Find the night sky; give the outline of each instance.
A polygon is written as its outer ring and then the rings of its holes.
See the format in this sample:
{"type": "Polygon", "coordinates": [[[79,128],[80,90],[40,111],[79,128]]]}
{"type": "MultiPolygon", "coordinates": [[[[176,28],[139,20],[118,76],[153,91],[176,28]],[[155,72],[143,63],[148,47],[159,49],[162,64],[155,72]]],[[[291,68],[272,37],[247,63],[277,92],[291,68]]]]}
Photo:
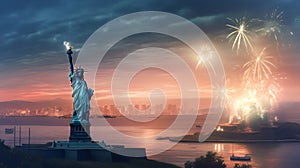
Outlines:
{"type": "MultiPolygon", "coordinates": [[[[70,84],[67,78],[68,72],[68,65],[63,44],[65,40],[70,41],[74,47],[76,51],[78,51],[90,35],[101,26],[107,22],[120,16],[134,12],[145,11],[160,11],[173,13],[183,17],[191,21],[200,27],[210,38],[218,50],[225,65],[226,75],[229,76],[237,72],[229,67],[233,67],[237,59],[242,59],[234,55],[226,38],[229,31],[225,24],[229,21],[225,18],[238,18],[244,16],[248,18],[257,18],[264,19],[266,15],[276,9],[283,11],[283,23],[282,34],[280,37],[280,53],[278,57],[278,70],[285,80],[280,81],[282,88],[280,101],[300,101],[299,97],[300,91],[299,86],[300,80],[300,76],[298,71],[300,66],[300,59],[299,55],[300,49],[300,1],[296,0],[274,0],[270,1],[252,0],[241,1],[239,0],[230,0],[222,1],[218,0],[200,1],[190,1],[168,0],[163,1],[153,0],[147,0],[141,1],[135,0],[87,1],[75,1],[57,0],[47,1],[29,0],[27,1],[3,0],[0,6],[0,16],[1,20],[0,25],[0,76],[1,80],[0,85],[0,101],[17,100],[26,100],[31,101],[44,100],[58,98],[71,99],[70,95],[71,91],[70,84]],[[291,34],[288,32],[293,32],[292,36],[285,34],[291,34]]],[[[112,57],[118,54],[111,54],[111,58],[107,58],[106,63],[113,61],[112,57]]],[[[107,89],[99,86],[95,92],[107,89]]],[[[142,37],[135,38],[142,41],[142,37]]],[[[76,52],[74,57],[76,58],[78,53],[76,52]]],[[[105,68],[109,69],[109,65],[105,68]]]]}

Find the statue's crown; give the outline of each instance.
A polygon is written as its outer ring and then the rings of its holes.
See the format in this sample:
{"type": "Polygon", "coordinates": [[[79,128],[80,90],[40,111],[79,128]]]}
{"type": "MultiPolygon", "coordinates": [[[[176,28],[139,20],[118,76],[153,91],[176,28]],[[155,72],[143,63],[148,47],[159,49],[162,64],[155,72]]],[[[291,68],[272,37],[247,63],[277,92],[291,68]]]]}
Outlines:
{"type": "Polygon", "coordinates": [[[80,71],[86,72],[83,67],[80,66],[76,68],[75,71],[75,72],[80,71]]]}

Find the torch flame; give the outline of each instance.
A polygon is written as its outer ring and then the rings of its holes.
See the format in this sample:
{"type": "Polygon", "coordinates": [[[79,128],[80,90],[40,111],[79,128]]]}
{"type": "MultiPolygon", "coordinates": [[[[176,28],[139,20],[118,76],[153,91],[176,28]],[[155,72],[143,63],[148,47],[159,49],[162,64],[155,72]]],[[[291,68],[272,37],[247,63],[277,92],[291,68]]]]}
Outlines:
{"type": "Polygon", "coordinates": [[[70,43],[66,41],[63,42],[63,43],[65,46],[67,50],[72,49],[72,47],[70,43]]]}

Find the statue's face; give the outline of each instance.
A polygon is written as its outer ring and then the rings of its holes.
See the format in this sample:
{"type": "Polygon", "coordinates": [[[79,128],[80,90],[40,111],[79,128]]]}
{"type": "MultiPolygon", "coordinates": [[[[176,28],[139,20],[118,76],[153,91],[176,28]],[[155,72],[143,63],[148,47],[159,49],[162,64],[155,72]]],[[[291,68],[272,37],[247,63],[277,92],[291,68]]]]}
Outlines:
{"type": "Polygon", "coordinates": [[[81,78],[83,78],[83,73],[85,72],[81,69],[80,69],[76,71],[76,75],[81,78]]]}

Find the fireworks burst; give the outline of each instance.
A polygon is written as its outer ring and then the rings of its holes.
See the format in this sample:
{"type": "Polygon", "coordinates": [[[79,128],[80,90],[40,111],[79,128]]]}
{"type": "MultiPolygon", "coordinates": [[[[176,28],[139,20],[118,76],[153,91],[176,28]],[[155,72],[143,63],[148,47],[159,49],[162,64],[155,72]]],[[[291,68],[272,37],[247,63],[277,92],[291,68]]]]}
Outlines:
{"type": "Polygon", "coordinates": [[[203,66],[208,66],[212,69],[214,73],[216,73],[212,64],[213,59],[214,57],[213,55],[214,53],[211,47],[206,44],[202,44],[204,45],[201,45],[200,49],[200,53],[198,53],[198,61],[196,66],[195,69],[198,69],[199,67],[205,65],[203,66]]]}
{"type": "MultiPolygon", "coordinates": [[[[230,114],[233,110],[234,112],[233,108],[234,100],[233,95],[236,94],[237,90],[231,87],[227,88],[225,88],[222,90],[221,91],[224,96],[225,100],[224,102],[225,108],[226,111],[227,109],[230,114]]],[[[230,124],[232,122],[232,118],[230,115],[229,120],[230,124]]],[[[235,115],[236,117],[236,114],[235,115]]]]}
{"type": "Polygon", "coordinates": [[[258,83],[260,84],[254,83],[248,84],[244,90],[243,93],[240,98],[236,99],[234,102],[234,111],[232,115],[231,113],[231,118],[236,117],[237,117],[241,120],[246,120],[246,122],[248,118],[252,116],[258,116],[262,119],[264,119],[266,112],[272,112],[277,103],[277,96],[280,91],[280,86],[276,83],[268,83],[262,82],[264,83],[258,83]]]}
{"type": "MultiPolygon", "coordinates": [[[[231,23],[225,25],[232,30],[226,37],[232,44],[232,50],[236,50],[238,55],[242,47],[243,47],[247,53],[247,56],[251,56],[250,60],[242,66],[243,74],[242,82],[242,87],[240,88],[238,93],[234,93],[234,98],[231,91],[235,91],[237,90],[224,89],[225,104],[226,108],[231,110],[230,115],[229,122],[238,122],[245,121],[249,123],[255,120],[259,121],[258,117],[260,117],[263,122],[267,121],[268,122],[273,120],[266,116],[273,115],[268,112],[272,112],[277,105],[278,97],[281,89],[273,70],[277,68],[273,61],[274,61],[273,56],[265,54],[266,47],[258,52],[255,51],[253,45],[253,40],[259,44],[273,40],[277,45],[277,49],[279,49],[279,40],[283,33],[286,32],[284,24],[283,15],[284,12],[276,9],[268,15],[265,20],[255,19],[247,19],[243,17],[236,19],[228,19],[231,23]],[[253,39],[254,36],[257,39],[253,39]]],[[[289,35],[293,35],[293,32],[289,32],[289,35]]]]}
{"type": "Polygon", "coordinates": [[[232,99],[233,101],[232,95],[236,93],[236,90],[235,89],[231,87],[232,88],[227,88],[223,90],[223,93],[225,98],[225,102],[229,104],[232,104],[232,99]]]}
{"type": "Polygon", "coordinates": [[[264,79],[270,79],[270,77],[272,74],[272,68],[276,68],[276,66],[269,60],[273,58],[272,56],[267,56],[264,54],[265,48],[263,48],[261,52],[252,60],[251,60],[245,64],[244,65],[243,67],[246,68],[245,73],[244,71],[244,75],[249,81],[249,79],[253,79],[255,81],[261,81],[264,79]]]}
{"type": "MultiPolygon", "coordinates": [[[[284,12],[277,9],[270,13],[272,14],[267,15],[267,19],[265,20],[259,20],[263,22],[263,26],[262,28],[257,30],[257,32],[260,32],[265,36],[274,38],[276,41],[277,43],[278,41],[279,36],[282,31],[283,25],[283,14],[284,12]]],[[[292,32],[290,32],[291,34],[292,36],[292,32]]]]}
{"type": "Polygon", "coordinates": [[[200,65],[204,64],[203,63],[202,59],[200,57],[198,61],[195,69],[198,69],[200,65]]]}
{"type": "Polygon", "coordinates": [[[271,106],[272,107],[277,106],[277,95],[280,93],[281,89],[280,85],[278,83],[274,82],[275,83],[270,84],[267,89],[269,91],[265,94],[268,94],[265,96],[268,96],[269,102],[271,106]]]}
{"type": "Polygon", "coordinates": [[[237,18],[235,19],[227,18],[233,23],[231,24],[227,24],[225,25],[233,30],[233,31],[227,35],[226,39],[230,39],[233,40],[232,49],[232,50],[236,49],[238,53],[242,44],[243,44],[247,51],[252,50],[253,50],[253,46],[252,45],[250,36],[249,23],[246,19],[247,18],[243,17],[238,19],[237,18]]]}
{"type": "Polygon", "coordinates": [[[243,91],[241,95],[237,100],[233,102],[234,104],[234,111],[232,116],[238,116],[242,120],[246,120],[252,116],[258,116],[263,119],[266,112],[272,112],[273,108],[277,101],[277,96],[280,90],[278,85],[274,79],[273,74],[273,69],[277,67],[271,62],[272,57],[265,54],[265,48],[263,48],[261,52],[251,60],[244,64],[243,68],[245,68],[243,82],[243,91]]]}

